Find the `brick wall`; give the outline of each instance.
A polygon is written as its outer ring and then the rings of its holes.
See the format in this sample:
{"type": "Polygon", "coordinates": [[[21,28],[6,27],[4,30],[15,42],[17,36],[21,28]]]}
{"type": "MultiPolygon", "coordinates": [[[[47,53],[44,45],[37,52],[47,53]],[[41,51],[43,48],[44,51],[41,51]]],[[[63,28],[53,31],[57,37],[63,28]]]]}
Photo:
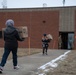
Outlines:
{"type": "MultiPolygon", "coordinates": [[[[30,47],[33,48],[41,48],[42,46],[42,44],[41,39],[43,34],[45,33],[49,34],[48,33],[52,35],[53,37],[53,42],[52,40],[50,44],[49,42],[49,48],[58,48],[58,41],[59,27],[59,11],[55,10],[57,11],[52,10],[54,11],[50,10],[46,11],[47,10],[43,11],[21,11],[23,12],[19,11],[21,12],[15,12],[17,11],[13,12],[15,11],[11,12],[7,11],[9,12],[0,12],[0,22],[1,20],[0,25],[0,32],[5,26],[5,21],[10,18],[14,20],[15,22],[15,27],[22,26],[27,26],[28,28],[28,34],[29,36],[24,42],[19,42],[19,47],[23,47],[28,48],[29,46],[29,37],[30,37],[30,47]]],[[[0,45],[2,48],[4,41],[3,43],[2,39],[0,39],[1,43],[0,41],[0,45]]]]}

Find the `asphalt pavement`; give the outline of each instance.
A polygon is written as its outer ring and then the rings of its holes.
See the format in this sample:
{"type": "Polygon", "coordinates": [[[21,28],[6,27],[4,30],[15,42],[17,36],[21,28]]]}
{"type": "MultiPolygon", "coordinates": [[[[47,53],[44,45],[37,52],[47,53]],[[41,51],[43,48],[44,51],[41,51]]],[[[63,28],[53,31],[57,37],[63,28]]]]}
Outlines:
{"type": "Polygon", "coordinates": [[[31,75],[32,72],[36,70],[41,66],[47,63],[61,55],[65,53],[67,50],[54,50],[50,49],[52,50],[49,49],[48,51],[48,55],[44,55],[41,53],[36,54],[22,57],[18,57],[18,63],[20,67],[20,69],[18,70],[14,70],[13,67],[12,59],[7,61],[6,66],[5,64],[4,70],[2,75],[31,75]]]}

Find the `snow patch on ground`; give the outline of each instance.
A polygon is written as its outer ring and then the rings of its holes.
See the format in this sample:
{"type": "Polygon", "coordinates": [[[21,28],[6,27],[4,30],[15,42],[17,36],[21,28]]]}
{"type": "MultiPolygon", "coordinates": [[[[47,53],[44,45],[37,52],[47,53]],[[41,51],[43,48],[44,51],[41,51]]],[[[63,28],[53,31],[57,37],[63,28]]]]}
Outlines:
{"type": "Polygon", "coordinates": [[[38,72],[36,72],[36,75],[46,75],[46,73],[50,71],[51,70],[52,70],[58,66],[58,63],[55,62],[60,61],[62,61],[66,58],[68,53],[72,51],[70,50],[66,52],[62,55],[61,55],[58,57],[49,62],[44,65],[43,65],[38,68],[38,72]]]}

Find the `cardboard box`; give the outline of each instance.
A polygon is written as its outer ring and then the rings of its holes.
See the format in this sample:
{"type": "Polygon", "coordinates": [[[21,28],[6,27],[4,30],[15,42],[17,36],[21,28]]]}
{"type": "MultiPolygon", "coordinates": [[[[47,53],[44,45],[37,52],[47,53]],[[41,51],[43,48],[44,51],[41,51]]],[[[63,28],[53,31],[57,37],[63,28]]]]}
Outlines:
{"type": "Polygon", "coordinates": [[[25,38],[28,37],[28,30],[26,26],[20,26],[22,27],[17,27],[18,33],[19,31],[19,35],[21,38],[25,38]]]}
{"type": "Polygon", "coordinates": [[[54,40],[53,39],[53,38],[51,34],[47,34],[48,39],[54,40]]]}
{"type": "Polygon", "coordinates": [[[4,40],[4,32],[5,28],[2,28],[2,37],[4,40]]]}
{"type": "MultiPolygon", "coordinates": [[[[25,38],[28,37],[28,30],[26,26],[22,27],[24,26],[19,26],[21,27],[17,27],[17,32],[18,30],[19,35],[21,38],[25,38]]],[[[4,39],[4,29],[6,28],[2,28],[2,36],[4,39]]]]}

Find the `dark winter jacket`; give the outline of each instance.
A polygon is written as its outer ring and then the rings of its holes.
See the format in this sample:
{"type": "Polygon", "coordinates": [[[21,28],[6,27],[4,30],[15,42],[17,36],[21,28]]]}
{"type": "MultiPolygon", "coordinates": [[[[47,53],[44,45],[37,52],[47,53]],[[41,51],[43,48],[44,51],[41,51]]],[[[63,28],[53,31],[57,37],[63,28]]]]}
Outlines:
{"type": "Polygon", "coordinates": [[[18,41],[22,41],[24,40],[20,38],[17,30],[15,30],[17,29],[12,26],[7,26],[4,31],[4,39],[5,43],[4,47],[8,49],[13,49],[18,48],[18,41]]]}
{"type": "Polygon", "coordinates": [[[50,39],[42,39],[43,44],[41,45],[44,47],[48,47],[49,45],[48,46],[49,40],[50,39]]]}

